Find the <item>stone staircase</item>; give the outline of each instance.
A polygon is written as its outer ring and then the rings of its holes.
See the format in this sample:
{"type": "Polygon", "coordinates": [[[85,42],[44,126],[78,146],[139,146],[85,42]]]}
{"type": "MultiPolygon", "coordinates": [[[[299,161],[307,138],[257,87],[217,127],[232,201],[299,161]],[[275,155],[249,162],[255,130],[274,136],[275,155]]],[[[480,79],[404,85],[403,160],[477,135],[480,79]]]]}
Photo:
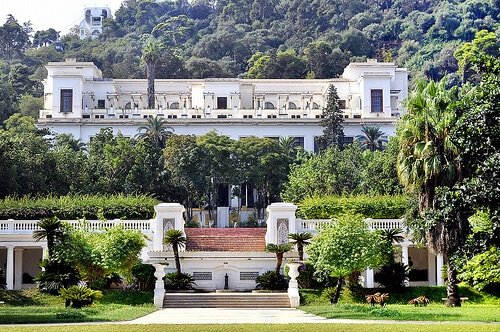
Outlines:
{"type": "Polygon", "coordinates": [[[222,293],[166,293],[165,295],[163,307],[166,308],[290,308],[290,301],[287,293],[266,293],[224,292],[222,293]]]}

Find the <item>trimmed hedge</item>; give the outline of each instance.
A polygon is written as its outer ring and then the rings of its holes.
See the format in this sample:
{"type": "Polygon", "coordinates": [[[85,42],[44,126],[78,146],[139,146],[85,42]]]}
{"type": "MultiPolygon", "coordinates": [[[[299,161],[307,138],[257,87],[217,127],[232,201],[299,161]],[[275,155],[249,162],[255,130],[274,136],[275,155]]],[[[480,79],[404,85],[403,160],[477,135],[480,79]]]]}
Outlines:
{"type": "Polygon", "coordinates": [[[328,219],[340,214],[350,211],[361,214],[366,218],[383,219],[395,219],[400,218],[404,215],[408,200],[408,196],[351,196],[347,197],[327,196],[318,198],[307,198],[300,203],[298,209],[298,217],[305,219],[328,219]]]}
{"type": "Polygon", "coordinates": [[[0,201],[0,220],[8,219],[23,220],[37,220],[46,217],[55,216],[59,218],[68,220],[80,218],[86,218],[90,220],[99,219],[103,217],[107,219],[148,219],[153,217],[154,213],[154,206],[158,204],[158,200],[150,196],[144,195],[119,195],[75,195],[56,197],[43,197],[35,198],[27,196],[18,198],[8,197],[0,201]]]}

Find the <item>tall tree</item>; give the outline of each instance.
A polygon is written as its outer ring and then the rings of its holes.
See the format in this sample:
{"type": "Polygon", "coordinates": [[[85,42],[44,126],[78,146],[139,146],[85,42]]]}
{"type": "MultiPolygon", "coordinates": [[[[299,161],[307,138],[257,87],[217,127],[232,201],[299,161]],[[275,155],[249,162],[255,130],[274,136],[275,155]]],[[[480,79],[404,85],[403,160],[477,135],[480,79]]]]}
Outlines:
{"type": "Polygon", "coordinates": [[[172,133],[174,129],[171,127],[167,126],[167,120],[161,117],[154,116],[147,119],[147,124],[139,127],[137,129],[139,133],[136,136],[137,138],[150,140],[152,143],[160,149],[163,149],[168,138],[172,133]]]}
{"type": "Polygon", "coordinates": [[[363,125],[361,131],[364,135],[359,135],[355,138],[360,143],[362,147],[371,150],[369,151],[382,150],[383,148],[383,144],[387,141],[381,138],[385,133],[381,131],[379,126],[369,126],[363,125]]]}
{"type": "Polygon", "coordinates": [[[46,239],[47,243],[48,255],[48,259],[50,263],[54,258],[54,253],[56,242],[59,236],[62,236],[63,232],[63,224],[58,218],[54,217],[41,219],[36,225],[41,229],[33,231],[33,237],[36,242],[46,239]]]}
{"type": "Polygon", "coordinates": [[[340,99],[338,95],[336,87],[332,84],[328,88],[327,102],[326,106],[323,110],[323,118],[320,123],[324,127],[323,134],[318,140],[319,146],[321,150],[335,146],[342,148],[344,135],[343,128],[343,115],[340,109],[340,99]]]}
{"type": "Polygon", "coordinates": [[[155,67],[157,62],[162,55],[162,51],[164,47],[163,44],[152,37],[149,37],[146,41],[143,49],[142,56],[143,61],[146,63],[147,69],[147,76],[148,86],[147,90],[148,94],[148,109],[155,109],[155,67]]]}
{"type": "Polygon", "coordinates": [[[268,243],[266,247],[266,251],[271,253],[275,253],[276,255],[276,266],[275,271],[276,275],[280,274],[281,267],[283,259],[285,253],[291,250],[293,244],[289,243],[278,244],[268,243]]]}
{"type": "MultiPolygon", "coordinates": [[[[439,187],[452,187],[460,177],[460,165],[458,155],[459,151],[450,137],[450,133],[456,124],[457,119],[454,108],[457,98],[457,89],[447,89],[444,80],[439,83],[421,81],[416,85],[416,89],[411,93],[406,103],[408,111],[402,118],[397,131],[400,149],[397,162],[397,170],[400,181],[408,190],[416,192],[419,196],[419,214],[423,217],[427,211],[437,208],[436,190],[439,187]]],[[[435,251],[443,254],[446,259],[450,260],[463,241],[463,227],[461,219],[451,223],[443,219],[433,222],[427,230],[427,242],[435,251]]],[[[460,301],[457,284],[456,270],[452,264],[448,264],[448,285],[447,289],[448,299],[447,305],[460,306],[460,301]]]]}

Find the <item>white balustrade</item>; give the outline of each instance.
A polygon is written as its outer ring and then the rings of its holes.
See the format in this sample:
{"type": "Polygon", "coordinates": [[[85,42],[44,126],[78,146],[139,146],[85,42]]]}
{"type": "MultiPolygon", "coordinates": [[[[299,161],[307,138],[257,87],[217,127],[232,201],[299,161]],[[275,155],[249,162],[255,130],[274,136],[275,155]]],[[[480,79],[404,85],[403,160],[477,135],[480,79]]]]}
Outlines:
{"type": "MultiPolygon", "coordinates": [[[[97,220],[70,220],[66,222],[77,229],[83,229],[91,231],[98,231],[120,225],[126,229],[137,230],[147,234],[152,233],[152,229],[151,224],[155,222],[155,220],[122,220],[116,219],[114,220],[103,221],[97,220]]],[[[38,220],[13,220],[0,220],[0,234],[28,234],[41,229],[37,226],[38,220]]]]}
{"type": "MultiPolygon", "coordinates": [[[[403,219],[373,219],[369,218],[365,220],[370,230],[383,230],[396,229],[398,228],[403,230],[406,228],[403,219]]],[[[315,234],[320,230],[322,226],[329,224],[332,221],[329,219],[297,219],[297,231],[300,233],[305,232],[309,232],[315,234]]]]}

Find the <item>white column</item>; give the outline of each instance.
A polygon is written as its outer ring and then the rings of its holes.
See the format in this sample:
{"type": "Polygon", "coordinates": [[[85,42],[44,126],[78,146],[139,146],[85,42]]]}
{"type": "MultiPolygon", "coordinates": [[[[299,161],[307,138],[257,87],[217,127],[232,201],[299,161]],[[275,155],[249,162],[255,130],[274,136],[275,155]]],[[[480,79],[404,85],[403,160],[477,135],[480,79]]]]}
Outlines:
{"type": "Polygon", "coordinates": [[[374,273],[373,269],[370,268],[366,270],[366,274],[365,285],[366,288],[373,288],[375,287],[374,280],[374,273]]]}
{"type": "MultiPolygon", "coordinates": [[[[42,260],[46,259],[47,257],[48,259],[48,248],[47,246],[43,246],[41,247],[42,251],[42,260]]],[[[43,271],[45,271],[45,268],[43,267],[40,269],[43,271]]]]}
{"type": "Polygon", "coordinates": [[[22,280],[23,268],[22,270],[23,262],[23,249],[21,248],[15,248],[14,251],[14,267],[15,265],[14,272],[14,289],[18,290],[22,288],[22,280]]]}
{"type": "Polygon", "coordinates": [[[291,278],[289,282],[288,290],[288,294],[290,301],[290,306],[293,308],[297,308],[300,304],[300,298],[299,291],[298,282],[296,278],[300,275],[298,270],[301,264],[297,263],[289,263],[287,265],[289,269],[288,274],[291,278]]]}
{"type": "Polygon", "coordinates": [[[436,257],[436,274],[437,272],[436,285],[438,286],[442,286],[444,285],[444,281],[442,277],[442,271],[444,264],[443,254],[437,254],[436,257]]]}
{"type": "Polygon", "coordinates": [[[402,249],[402,263],[407,266],[409,266],[409,256],[408,251],[409,245],[407,241],[406,241],[401,245],[402,249]]]}
{"type": "Polygon", "coordinates": [[[429,286],[437,285],[436,284],[436,262],[435,264],[436,259],[435,258],[436,256],[428,250],[428,280],[429,286]]]}
{"type": "Polygon", "coordinates": [[[153,264],[155,268],[155,272],[154,275],[156,278],[154,294],[154,305],[158,308],[162,308],[164,300],[165,294],[164,282],[163,278],[165,275],[165,266],[164,264],[160,264],[156,263],[158,264],[153,264]]]}
{"type": "Polygon", "coordinates": [[[9,291],[10,290],[14,289],[14,246],[7,246],[7,253],[6,280],[6,287],[9,291]]]}
{"type": "Polygon", "coordinates": [[[164,219],[174,219],[174,229],[181,230],[184,234],[184,222],[183,213],[186,209],[181,204],[175,203],[162,203],[155,206],[156,218],[155,224],[153,228],[154,229],[153,242],[153,251],[159,251],[163,250],[164,223],[164,219]]]}

